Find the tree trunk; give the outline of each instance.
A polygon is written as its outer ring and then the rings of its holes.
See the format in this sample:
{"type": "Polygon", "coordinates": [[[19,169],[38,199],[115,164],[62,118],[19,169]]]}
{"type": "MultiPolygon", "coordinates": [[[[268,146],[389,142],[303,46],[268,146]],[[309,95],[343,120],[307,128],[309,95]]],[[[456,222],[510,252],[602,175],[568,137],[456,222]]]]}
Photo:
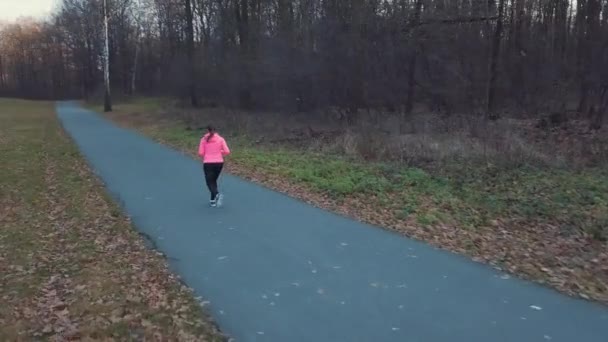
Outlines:
{"type": "Polygon", "coordinates": [[[406,103],[405,108],[405,114],[409,114],[412,112],[414,100],[415,92],[415,74],[416,70],[419,46],[418,35],[417,33],[420,28],[416,28],[419,26],[420,22],[422,6],[422,0],[416,0],[414,16],[413,20],[411,24],[413,28],[412,40],[413,50],[409,60],[408,67],[408,90],[406,103]]]}
{"type": "Polygon", "coordinates": [[[193,17],[191,0],[185,0],[186,28],[187,49],[189,73],[188,77],[189,77],[188,84],[190,100],[193,107],[198,107],[198,103],[196,91],[196,79],[194,55],[194,38],[193,17]]]}
{"type": "Polygon", "coordinates": [[[252,46],[249,19],[250,16],[248,0],[240,0],[240,5],[238,1],[235,6],[236,12],[237,30],[239,38],[240,52],[241,76],[242,81],[241,82],[238,96],[239,98],[239,106],[245,109],[251,109],[252,105],[252,96],[250,86],[251,78],[251,73],[249,65],[252,52],[252,46]]]}
{"type": "Polygon", "coordinates": [[[490,120],[495,120],[499,118],[499,116],[496,112],[494,107],[495,105],[495,98],[497,75],[497,70],[500,47],[503,25],[503,17],[505,0],[499,0],[498,13],[498,17],[492,43],[492,48],[489,66],[489,72],[486,102],[486,114],[490,120]]]}
{"type": "Polygon", "coordinates": [[[136,88],[137,72],[139,56],[140,44],[141,44],[140,39],[140,32],[138,28],[137,33],[137,40],[135,44],[135,49],[133,65],[133,70],[131,76],[130,95],[134,95],[137,89],[136,88]]]}
{"type": "Polygon", "coordinates": [[[578,0],[577,3],[576,20],[577,48],[577,61],[578,77],[580,82],[579,101],[577,111],[582,114],[587,112],[588,102],[588,93],[589,89],[587,77],[587,65],[586,67],[588,53],[587,49],[589,48],[586,39],[585,28],[586,24],[585,19],[585,14],[587,2],[586,0],[578,0]]]}
{"type": "Polygon", "coordinates": [[[517,2],[512,6],[514,18],[512,18],[513,24],[511,28],[512,34],[511,38],[512,42],[512,50],[509,56],[512,59],[511,64],[513,68],[511,72],[511,83],[518,86],[513,89],[515,96],[516,103],[523,104],[525,100],[526,88],[524,84],[523,52],[523,31],[522,33],[524,16],[524,0],[514,0],[517,2]]]}
{"type": "Polygon", "coordinates": [[[104,112],[112,112],[111,89],[110,82],[109,43],[108,15],[107,0],[104,0],[103,4],[104,18],[104,75],[105,94],[104,95],[104,112]]]}
{"type": "Polygon", "coordinates": [[[0,56],[0,88],[2,88],[3,89],[5,85],[4,78],[4,74],[3,59],[1,55],[0,56]]]}

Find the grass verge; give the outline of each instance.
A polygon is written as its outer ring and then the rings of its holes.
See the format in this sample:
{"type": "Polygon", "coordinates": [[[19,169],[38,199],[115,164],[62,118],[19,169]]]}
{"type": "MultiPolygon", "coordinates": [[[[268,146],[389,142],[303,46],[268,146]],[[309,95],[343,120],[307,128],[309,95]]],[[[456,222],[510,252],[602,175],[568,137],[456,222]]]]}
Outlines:
{"type": "MultiPolygon", "coordinates": [[[[522,277],[551,285],[565,293],[608,303],[608,171],[597,168],[578,170],[527,167],[501,168],[490,165],[452,165],[434,173],[405,165],[366,162],[337,155],[320,154],[310,149],[256,143],[255,135],[225,131],[234,150],[229,165],[229,171],[324,208],[370,223],[384,227],[490,264],[522,277]]],[[[121,124],[135,129],[159,141],[192,154],[195,150],[202,132],[190,129],[172,116],[164,114],[159,102],[153,99],[145,99],[118,106],[108,117],[121,124]]],[[[208,118],[221,127],[221,118],[215,116],[208,118]]]]}
{"type": "Polygon", "coordinates": [[[168,269],[162,255],[150,250],[120,211],[107,197],[100,183],[92,174],[56,119],[52,103],[0,99],[0,163],[3,167],[0,176],[0,259],[0,340],[5,341],[50,339],[55,340],[162,340],[223,341],[223,337],[201,310],[199,303],[192,294],[168,269]]]}

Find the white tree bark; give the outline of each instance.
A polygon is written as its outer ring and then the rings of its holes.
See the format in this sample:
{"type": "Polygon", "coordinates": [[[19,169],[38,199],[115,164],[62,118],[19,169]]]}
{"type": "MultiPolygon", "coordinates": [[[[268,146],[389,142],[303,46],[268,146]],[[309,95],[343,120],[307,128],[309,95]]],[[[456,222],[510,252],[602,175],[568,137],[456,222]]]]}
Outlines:
{"type": "Polygon", "coordinates": [[[131,95],[134,95],[136,91],[136,87],[137,73],[139,55],[140,43],[140,37],[139,28],[137,31],[137,36],[135,46],[135,52],[134,56],[133,69],[131,77],[131,95]]]}
{"type": "Polygon", "coordinates": [[[105,87],[104,102],[104,111],[108,112],[112,111],[112,107],[110,87],[110,82],[109,49],[109,38],[108,19],[107,0],[103,0],[104,20],[104,50],[103,54],[104,64],[104,83],[105,87]]]}

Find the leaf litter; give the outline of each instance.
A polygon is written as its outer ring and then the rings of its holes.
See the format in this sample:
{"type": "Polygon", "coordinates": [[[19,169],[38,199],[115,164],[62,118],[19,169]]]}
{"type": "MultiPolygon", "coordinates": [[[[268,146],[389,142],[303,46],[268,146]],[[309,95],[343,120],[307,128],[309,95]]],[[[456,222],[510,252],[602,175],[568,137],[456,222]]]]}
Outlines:
{"type": "Polygon", "coordinates": [[[131,227],[130,222],[108,198],[101,184],[88,168],[51,113],[53,104],[40,102],[12,115],[0,115],[0,130],[10,146],[17,147],[11,153],[1,154],[0,164],[12,166],[9,171],[0,175],[3,191],[0,198],[0,225],[4,228],[0,234],[0,296],[3,304],[0,308],[0,340],[49,340],[53,341],[96,340],[224,341],[228,340],[201,309],[191,290],[169,271],[166,260],[154,251],[147,248],[142,237],[131,227]]]}

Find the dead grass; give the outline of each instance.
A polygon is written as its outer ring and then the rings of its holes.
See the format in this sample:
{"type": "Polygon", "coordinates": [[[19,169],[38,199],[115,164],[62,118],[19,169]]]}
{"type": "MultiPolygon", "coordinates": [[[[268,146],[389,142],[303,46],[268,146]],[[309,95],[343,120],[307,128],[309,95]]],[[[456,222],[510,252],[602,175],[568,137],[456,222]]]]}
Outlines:
{"type": "Polygon", "coordinates": [[[195,109],[184,107],[177,101],[168,99],[145,98],[137,99],[120,105],[120,111],[133,113],[133,120],[142,115],[147,116],[154,115],[161,125],[177,119],[186,125],[187,130],[199,130],[211,123],[218,127],[228,136],[248,137],[258,144],[288,146],[313,152],[334,153],[372,161],[406,163],[413,166],[436,170],[448,167],[452,164],[490,164],[506,168],[518,167],[522,165],[557,168],[579,168],[608,165],[608,126],[599,131],[589,129],[588,123],[575,118],[556,126],[537,128],[538,120],[504,118],[494,122],[487,121],[475,116],[455,115],[447,117],[429,113],[413,113],[402,126],[397,115],[374,111],[358,113],[355,118],[347,121],[338,110],[329,110],[305,113],[247,112],[217,107],[213,108],[195,109]]]}
{"type": "Polygon", "coordinates": [[[201,311],[200,306],[191,293],[167,268],[167,264],[161,255],[149,249],[117,207],[107,198],[103,189],[82,160],[76,148],[61,130],[50,103],[0,99],[0,163],[3,167],[0,177],[0,288],[0,341],[54,340],[142,340],[219,341],[225,339],[201,311]]]}

